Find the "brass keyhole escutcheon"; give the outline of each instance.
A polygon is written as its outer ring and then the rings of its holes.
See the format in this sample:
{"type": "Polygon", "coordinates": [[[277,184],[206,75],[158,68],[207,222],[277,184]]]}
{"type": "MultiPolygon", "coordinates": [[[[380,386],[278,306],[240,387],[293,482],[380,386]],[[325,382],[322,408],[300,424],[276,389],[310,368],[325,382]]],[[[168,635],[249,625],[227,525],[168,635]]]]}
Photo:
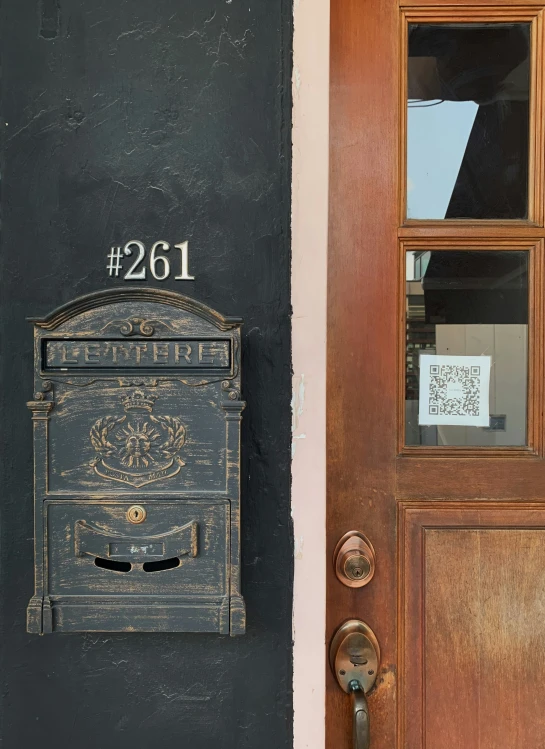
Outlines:
{"type": "Polygon", "coordinates": [[[131,523],[135,524],[139,524],[145,521],[147,514],[146,510],[142,506],[136,505],[132,505],[127,512],[127,518],[131,523]]]}
{"type": "Polygon", "coordinates": [[[362,587],[368,584],[373,577],[375,570],[375,554],[373,546],[364,534],[358,531],[350,531],[341,538],[336,547],[334,554],[334,563],[336,575],[340,582],[349,587],[362,587]]]}

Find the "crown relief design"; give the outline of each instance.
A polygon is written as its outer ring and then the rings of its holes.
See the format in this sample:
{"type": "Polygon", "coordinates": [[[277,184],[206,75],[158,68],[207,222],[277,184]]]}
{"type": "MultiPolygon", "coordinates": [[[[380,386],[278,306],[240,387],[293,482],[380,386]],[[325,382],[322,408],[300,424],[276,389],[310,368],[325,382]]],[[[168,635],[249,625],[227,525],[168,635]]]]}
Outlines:
{"type": "Polygon", "coordinates": [[[138,412],[143,411],[152,412],[155,402],[157,399],[157,395],[148,393],[140,389],[132,392],[121,398],[121,400],[124,406],[126,412],[134,411],[138,412]]]}
{"type": "Polygon", "coordinates": [[[185,464],[179,454],[185,443],[186,437],[186,428],[177,417],[152,415],[157,396],[142,389],[136,389],[123,396],[121,400],[126,415],[108,415],[96,421],[90,430],[90,439],[96,455],[91,464],[97,474],[105,478],[125,483],[138,488],[151,483],[176,476],[185,464]]]}

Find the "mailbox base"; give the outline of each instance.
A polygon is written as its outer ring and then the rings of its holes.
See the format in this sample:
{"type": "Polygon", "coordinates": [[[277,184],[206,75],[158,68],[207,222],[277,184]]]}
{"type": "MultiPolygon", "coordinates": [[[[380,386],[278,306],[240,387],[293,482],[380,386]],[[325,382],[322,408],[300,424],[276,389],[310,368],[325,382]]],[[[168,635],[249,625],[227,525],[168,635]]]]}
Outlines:
{"type": "Polygon", "coordinates": [[[196,632],[238,635],[245,633],[245,611],[243,599],[238,595],[217,600],[178,598],[169,600],[143,601],[141,597],[127,597],[122,603],[118,597],[107,598],[101,597],[99,601],[88,600],[84,601],[75,596],[58,599],[32,597],[27,610],[27,632],[35,634],[82,632],[196,632]]]}

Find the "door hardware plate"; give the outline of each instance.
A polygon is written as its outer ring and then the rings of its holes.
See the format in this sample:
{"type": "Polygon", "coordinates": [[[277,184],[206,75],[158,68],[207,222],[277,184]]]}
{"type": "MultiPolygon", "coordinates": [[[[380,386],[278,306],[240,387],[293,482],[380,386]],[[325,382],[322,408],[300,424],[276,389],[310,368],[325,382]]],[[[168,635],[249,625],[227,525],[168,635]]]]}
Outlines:
{"type": "Polygon", "coordinates": [[[331,642],[329,655],[331,668],[339,685],[346,693],[350,693],[350,683],[356,681],[360,683],[362,689],[366,694],[370,692],[375,683],[380,663],[380,648],[376,636],[368,625],[364,621],[354,619],[346,622],[337,630],[331,642]]]}

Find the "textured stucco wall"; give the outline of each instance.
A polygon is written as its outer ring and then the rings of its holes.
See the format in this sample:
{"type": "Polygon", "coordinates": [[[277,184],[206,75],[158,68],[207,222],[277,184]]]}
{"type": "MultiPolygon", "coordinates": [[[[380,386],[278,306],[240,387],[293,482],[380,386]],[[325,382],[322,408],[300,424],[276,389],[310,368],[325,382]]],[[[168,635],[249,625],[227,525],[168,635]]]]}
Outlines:
{"type": "Polygon", "coordinates": [[[291,633],[293,544],[290,509],[290,237],[291,3],[287,0],[91,0],[5,0],[1,12],[2,245],[0,258],[1,328],[2,497],[0,501],[1,647],[2,697],[0,741],[5,749],[29,749],[34,746],[91,749],[142,749],[177,746],[198,749],[278,749],[292,745],[292,678],[291,633]],[[54,635],[41,638],[25,634],[25,607],[32,593],[32,476],[31,421],[25,402],[32,397],[32,329],[24,317],[43,314],[78,295],[122,283],[106,277],[106,254],[111,245],[131,240],[180,242],[189,239],[192,282],[146,282],[187,293],[226,314],[244,317],[243,394],[248,403],[243,422],[242,541],[242,585],[248,608],[248,633],[240,639],[192,635],[54,635]]]}

